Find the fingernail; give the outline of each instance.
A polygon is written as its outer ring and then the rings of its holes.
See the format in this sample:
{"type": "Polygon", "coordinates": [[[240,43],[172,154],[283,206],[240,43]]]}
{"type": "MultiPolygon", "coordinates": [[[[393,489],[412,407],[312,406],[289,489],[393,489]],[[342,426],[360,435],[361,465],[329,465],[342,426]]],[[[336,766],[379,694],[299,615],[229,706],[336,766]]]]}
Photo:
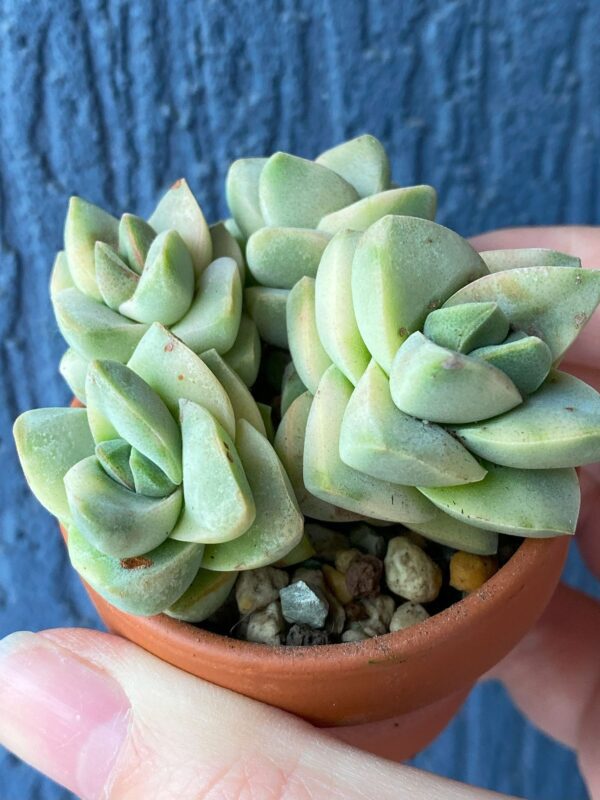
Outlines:
{"type": "Polygon", "coordinates": [[[85,800],[98,800],[107,785],[128,730],[130,704],[121,687],[110,675],[65,648],[32,633],[16,633],[0,641],[0,742],[21,758],[85,800]]]}

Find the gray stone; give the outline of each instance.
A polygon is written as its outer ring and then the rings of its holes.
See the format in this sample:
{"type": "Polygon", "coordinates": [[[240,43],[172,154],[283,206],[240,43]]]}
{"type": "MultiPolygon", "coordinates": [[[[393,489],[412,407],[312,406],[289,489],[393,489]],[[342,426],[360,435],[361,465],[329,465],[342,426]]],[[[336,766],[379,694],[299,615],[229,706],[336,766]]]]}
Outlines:
{"type": "Polygon", "coordinates": [[[386,548],[386,538],[382,535],[373,530],[370,526],[363,523],[356,526],[350,534],[350,542],[352,546],[358,548],[371,555],[381,559],[385,556],[386,548]]]}
{"type": "Polygon", "coordinates": [[[289,630],[286,639],[286,645],[291,646],[304,646],[323,645],[329,643],[329,633],[323,630],[316,630],[305,624],[293,624],[289,630]]]}
{"type": "Polygon", "coordinates": [[[329,612],[329,604],[322,590],[301,580],[281,589],[280,594],[282,614],[285,620],[291,623],[304,623],[313,628],[323,628],[329,612]]]}

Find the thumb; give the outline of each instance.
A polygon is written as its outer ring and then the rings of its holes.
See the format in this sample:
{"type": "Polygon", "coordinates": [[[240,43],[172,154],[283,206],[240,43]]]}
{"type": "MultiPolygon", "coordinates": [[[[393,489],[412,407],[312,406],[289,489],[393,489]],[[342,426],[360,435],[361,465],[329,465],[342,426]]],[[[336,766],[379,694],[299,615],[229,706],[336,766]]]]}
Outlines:
{"type": "Polygon", "coordinates": [[[355,800],[375,796],[383,800],[425,796],[435,798],[492,798],[490,793],[475,790],[376,758],[347,746],[287,714],[199,680],[159,660],[126,641],[107,634],[82,630],[57,630],[41,634],[17,633],[0,642],[0,742],[36,767],[86,800],[131,800],[148,797],[170,800],[238,800],[254,797],[276,800],[325,799],[355,800]]]}

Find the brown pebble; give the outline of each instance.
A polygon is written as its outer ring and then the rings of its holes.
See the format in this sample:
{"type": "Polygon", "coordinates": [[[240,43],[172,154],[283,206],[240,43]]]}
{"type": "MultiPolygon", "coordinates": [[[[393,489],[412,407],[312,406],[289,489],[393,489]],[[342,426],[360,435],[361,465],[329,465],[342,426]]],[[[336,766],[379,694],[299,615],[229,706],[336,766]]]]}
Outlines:
{"type": "Polygon", "coordinates": [[[364,605],[358,601],[353,601],[345,606],[346,617],[349,622],[357,622],[366,619],[368,615],[364,605]]]}
{"type": "Polygon", "coordinates": [[[346,585],[349,592],[353,598],[360,598],[367,597],[378,594],[380,590],[380,584],[383,573],[383,565],[382,561],[374,556],[365,554],[361,554],[351,562],[346,573],[346,585]]]}

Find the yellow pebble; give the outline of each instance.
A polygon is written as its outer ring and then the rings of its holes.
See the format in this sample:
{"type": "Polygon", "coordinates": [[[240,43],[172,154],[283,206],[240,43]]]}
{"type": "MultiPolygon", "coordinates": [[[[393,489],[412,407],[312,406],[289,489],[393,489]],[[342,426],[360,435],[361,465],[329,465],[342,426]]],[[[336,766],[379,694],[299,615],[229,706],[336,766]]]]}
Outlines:
{"type": "Polygon", "coordinates": [[[499,569],[496,556],[484,556],[458,551],[452,557],[450,561],[450,585],[457,590],[469,593],[479,588],[499,569]]]}
{"type": "Polygon", "coordinates": [[[350,565],[355,559],[361,555],[361,551],[355,548],[349,548],[337,552],[335,558],[335,566],[338,571],[345,574],[347,572],[350,565]]]}
{"type": "Polygon", "coordinates": [[[351,602],[353,598],[347,587],[345,575],[328,564],[324,564],[322,569],[327,584],[333,594],[342,605],[346,605],[351,602]]]}

